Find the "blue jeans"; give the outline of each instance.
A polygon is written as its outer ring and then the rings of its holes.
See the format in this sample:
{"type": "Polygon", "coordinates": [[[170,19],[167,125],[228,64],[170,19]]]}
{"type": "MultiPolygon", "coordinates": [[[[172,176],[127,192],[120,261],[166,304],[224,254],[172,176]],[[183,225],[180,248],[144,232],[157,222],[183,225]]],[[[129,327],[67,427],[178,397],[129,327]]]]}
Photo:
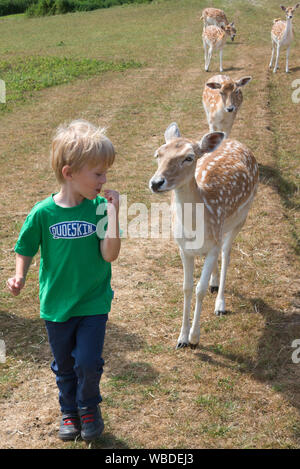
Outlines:
{"type": "Polygon", "coordinates": [[[54,359],[50,367],[56,376],[56,382],[59,389],[59,400],[62,412],[76,412],[78,408],[89,407],[93,407],[102,401],[99,386],[100,380],[103,370],[104,361],[102,355],[106,325],[108,317],[107,313],[98,315],[74,317],[65,322],[59,322],[45,321],[49,342],[54,359]]]}

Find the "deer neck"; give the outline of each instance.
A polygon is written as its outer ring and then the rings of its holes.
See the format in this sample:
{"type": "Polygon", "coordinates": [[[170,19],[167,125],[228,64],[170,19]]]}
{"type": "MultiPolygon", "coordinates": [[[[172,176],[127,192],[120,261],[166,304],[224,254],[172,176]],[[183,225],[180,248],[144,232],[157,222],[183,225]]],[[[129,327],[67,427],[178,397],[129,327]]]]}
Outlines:
{"type": "Polygon", "coordinates": [[[286,21],[285,36],[286,36],[292,32],[292,19],[290,18],[289,17],[286,21]]]}
{"type": "Polygon", "coordinates": [[[178,204],[182,205],[185,203],[190,203],[194,204],[203,202],[202,200],[200,191],[195,178],[194,176],[191,180],[182,186],[179,187],[174,190],[175,198],[174,202],[178,203],[178,204]]]}

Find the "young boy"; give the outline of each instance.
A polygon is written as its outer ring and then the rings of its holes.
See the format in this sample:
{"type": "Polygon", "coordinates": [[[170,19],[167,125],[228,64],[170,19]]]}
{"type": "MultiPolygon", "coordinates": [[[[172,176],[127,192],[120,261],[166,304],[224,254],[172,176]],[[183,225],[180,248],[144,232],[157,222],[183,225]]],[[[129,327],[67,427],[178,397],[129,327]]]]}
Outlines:
{"type": "Polygon", "coordinates": [[[25,284],[26,275],[33,257],[40,247],[41,251],[39,280],[40,284],[40,315],[45,321],[49,341],[54,359],[51,365],[59,390],[59,399],[62,415],[59,432],[59,437],[63,440],[72,440],[81,434],[82,438],[89,441],[99,437],[103,431],[104,425],[98,404],[102,401],[99,385],[104,363],[102,355],[106,323],[113,295],[110,283],[111,279],[111,263],[119,256],[120,244],[118,218],[119,206],[119,194],[112,190],[104,190],[105,199],[97,195],[105,184],[107,170],[114,162],[115,154],[113,145],[103,132],[84,120],[76,120],[65,126],[59,127],[52,142],[51,155],[52,166],[61,187],[59,192],[36,204],[28,215],[22,228],[15,248],[16,256],[16,274],[6,282],[12,295],[18,295],[25,284]]]}

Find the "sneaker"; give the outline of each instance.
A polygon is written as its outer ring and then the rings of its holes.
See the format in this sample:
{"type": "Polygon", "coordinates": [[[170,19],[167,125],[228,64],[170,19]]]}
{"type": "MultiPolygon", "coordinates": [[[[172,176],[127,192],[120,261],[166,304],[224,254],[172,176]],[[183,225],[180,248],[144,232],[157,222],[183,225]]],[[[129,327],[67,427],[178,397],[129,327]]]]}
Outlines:
{"type": "Polygon", "coordinates": [[[101,414],[100,408],[98,406],[94,408],[85,408],[79,409],[79,412],[81,424],[81,437],[85,440],[90,441],[98,438],[102,433],[104,429],[104,423],[101,414]]]}
{"type": "Polygon", "coordinates": [[[77,413],[63,413],[62,418],[60,424],[59,433],[59,437],[60,439],[65,441],[74,440],[80,435],[80,419],[77,413]]]}

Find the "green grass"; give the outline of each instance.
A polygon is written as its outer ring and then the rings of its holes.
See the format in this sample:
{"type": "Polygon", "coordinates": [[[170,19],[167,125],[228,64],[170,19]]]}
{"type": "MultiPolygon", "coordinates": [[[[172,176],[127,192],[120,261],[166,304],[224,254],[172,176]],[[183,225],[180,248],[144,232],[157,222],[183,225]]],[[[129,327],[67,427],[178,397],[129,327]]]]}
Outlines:
{"type": "MultiPolygon", "coordinates": [[[[273,152],[274,156],[274,168],[263,170],[270,179],[278,191],[286,211],[286,215],[289,220],[294,249],[297,255],[300,256],[300,219],[299,215],[300,205],[300,178],[299,165],[300,145],[295,125],[300,109],[300,103],[293,103],[292,98],[293,89],[292,86],[293,77],[286,74],[282,76],[282,70],[286,54],[282,53],[280,63],[281,73],[274,76],[272,75],[268,85],[268,89],[270,104],[271,128],[274,140],[273,152]],[[282,114],[288,115],[289,119],[282,119],[282,114]]],[[[291,62],[290,63],[291,70],[293,68],[291,62]]]]}
{"type": "Polygon", "coordinates": [[[77,59],[70,57],[36,56],[30,56],[25,59],[22,56],[9,61],[5,60],[0,61],[0,78],[6,82],[6,104],[0,106],[0,112],[4,112],[11,109],[13,103],[21,102],[25,102],[32,96],[32,92],[59,85],[68,83],[77,78],[81,78],[88,77],[110,71],[121,72],[130,68],[140,68],[142,64],[133,60],[129,61],[109,62],[89,58],[77,59]]]}

